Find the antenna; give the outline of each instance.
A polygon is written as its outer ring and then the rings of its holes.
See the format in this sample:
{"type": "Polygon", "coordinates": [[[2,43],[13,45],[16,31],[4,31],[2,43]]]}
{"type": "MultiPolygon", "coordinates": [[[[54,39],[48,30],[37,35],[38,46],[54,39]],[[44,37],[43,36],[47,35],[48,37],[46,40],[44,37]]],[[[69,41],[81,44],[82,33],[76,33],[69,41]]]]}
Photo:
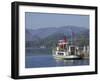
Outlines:
{"type": "Polygon", "coordinates": [[[75,44],[74,43],[74,33],[72,29],[70,29],[71,33],[71,45],[75,44]]]}

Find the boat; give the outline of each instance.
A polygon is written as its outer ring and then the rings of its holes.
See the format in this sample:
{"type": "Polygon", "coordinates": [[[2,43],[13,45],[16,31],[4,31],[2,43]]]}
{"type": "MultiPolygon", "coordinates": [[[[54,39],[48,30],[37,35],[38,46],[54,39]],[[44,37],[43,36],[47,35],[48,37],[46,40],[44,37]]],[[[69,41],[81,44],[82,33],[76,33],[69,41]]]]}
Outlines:
{"type": "Polygon", "coordinates": [[[75,45],[71,44],[68,44],[68,42],[65,36],[64,39],[60,40],[58,40],[57,46],[53,48],[52,53],[53,53],[53,57],[56,59],[70,59],[68,60],[73,59],[81,59],[82,57],[80,55],[79,47],[75,45]]]}

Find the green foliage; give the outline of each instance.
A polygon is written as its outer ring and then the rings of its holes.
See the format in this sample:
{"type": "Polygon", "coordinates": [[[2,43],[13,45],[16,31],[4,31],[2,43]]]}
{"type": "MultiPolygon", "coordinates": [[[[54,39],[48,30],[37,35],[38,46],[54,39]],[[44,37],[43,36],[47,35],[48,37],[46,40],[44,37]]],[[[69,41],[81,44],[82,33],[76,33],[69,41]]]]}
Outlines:
{"type": "MultiPolygon", "coordinates": [[[[59,39],[61,39],[65,36],[64,33],[56,33],[54,34],[49,36],[43,39],[36,40],[30,41],[26,41],[26,47],[29,47],[38,48],[42,46],[46,47],[47,48],[51,48],[56,46],[59,39]]],[[[73,43],[74,44],[80,46],[89,45],[89,32],[85,33],[86,34],[82,33],[81,33],[77,35],[76,34],[73,38],[73,42],[71,39],[73,37],[69,36],[67,38],[67,39],[69,42],[70,45],[72,41],[73,43]]]]}

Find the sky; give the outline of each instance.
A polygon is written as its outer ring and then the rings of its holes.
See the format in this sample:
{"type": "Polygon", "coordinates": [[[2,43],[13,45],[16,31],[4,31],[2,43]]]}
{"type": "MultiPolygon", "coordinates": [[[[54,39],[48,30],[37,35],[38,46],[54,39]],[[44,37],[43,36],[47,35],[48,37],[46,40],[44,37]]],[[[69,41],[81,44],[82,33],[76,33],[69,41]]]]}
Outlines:
{"type": "Polygon", "coordinates": [[[55,27],[68,26],[72,25],[70,26],[76,26],[80,27],[89,28],[89,15],[80,15],[66,14],[62,14],[48,13],[43,13],[29,12],[25,12],[25,27],[28,29],[37,29],[42,28],[55,27]]]}

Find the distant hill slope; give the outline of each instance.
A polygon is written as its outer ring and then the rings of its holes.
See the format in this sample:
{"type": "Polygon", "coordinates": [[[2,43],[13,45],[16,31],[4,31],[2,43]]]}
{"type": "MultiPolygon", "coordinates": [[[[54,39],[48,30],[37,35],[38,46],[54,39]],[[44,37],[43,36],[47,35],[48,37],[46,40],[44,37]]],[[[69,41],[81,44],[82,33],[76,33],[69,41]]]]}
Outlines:
{"type": "Polygon", "coordinates": [[[72,26],[63,26],[61,27],[56,28],[58,27],[52,27],[37,29],[34,30],[30,29],[26,29],[25,32],[26,46],[31,47],[35,47],[39,46],[39,47],[43,45],[47,47],[51,47],[55,44],[56,44],[58,40],[63,38],[65,35],[69,41],[71,41],[71,37],[72,37],[76,40],[78,41],[79,40],[83,41],[81,42],[85,41],[88,45],[89,39],[89,29],[87,28],[72,26]]]}

